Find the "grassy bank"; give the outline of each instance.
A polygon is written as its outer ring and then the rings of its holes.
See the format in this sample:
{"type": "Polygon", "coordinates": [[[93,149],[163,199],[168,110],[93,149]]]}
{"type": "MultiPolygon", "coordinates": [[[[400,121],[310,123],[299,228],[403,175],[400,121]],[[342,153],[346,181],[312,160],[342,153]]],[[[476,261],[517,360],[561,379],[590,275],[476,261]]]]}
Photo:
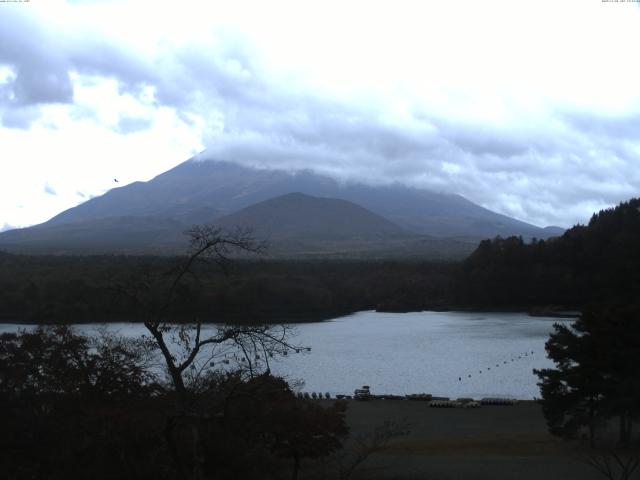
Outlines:
{"type": "MultiPolygon", "coordinates": [[[[366,442],[375,429],[387,421],[408,426],[409,433],[393,439],[379,451],[372,454],[356,469],[352,478],[363,479],[506,480],[546,480],[597,479],[603,477],[585,463],[589,450],[579,442],[565,442],[549,434],[539,404],[530,401],[520,402],[513,406],[483,406],[478,409],[452,408],[448,409],[430,408],[428,402],[415,402],[399,400],[376,400],[364,402],[351,400],[348,404],[347,419],[351,432],[351,449],[357,445],[356,439],[366,442]]],[[[312,479],[313,473],[307,472],[312,479]]]]}

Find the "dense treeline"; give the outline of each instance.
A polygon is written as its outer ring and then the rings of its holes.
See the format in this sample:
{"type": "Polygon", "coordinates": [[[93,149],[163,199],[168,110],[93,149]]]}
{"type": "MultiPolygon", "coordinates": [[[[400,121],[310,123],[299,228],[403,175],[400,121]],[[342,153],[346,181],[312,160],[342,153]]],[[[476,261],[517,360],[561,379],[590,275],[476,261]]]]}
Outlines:
{"type": "MultiPolygon", "coordinates": [[[[458,265],[453,263],[420,262],[306,261],[278,261],[242,260],[234,263],[227,271],[199,264],[196,274],[201,282],[183,285],[172,303],[170,312],[177,320],[195,315],[207,321],[300,321],[315,320],[357,310],[381,308],[393,310],[414,309],[451,305],[452,299],[454,272],[458,265]]],[[[124,293],[139,285],[170,278],[174,268],[181,259],[164,257],[101,256],[31,256],[0,253],[0,319],[7,321],[43,323],[139,320],[137,307],[124,293]]]]}
{"type": "Polygon", "coordinates": [[[622,304],[637,303],[640,290],[640,199],[633,199],[614,208],[605,210],[593,215],[587,226],[575,226],[560,237],[546,241],[538,240],[526,243],[520,238],[512,237],[504,239],[485,240],[464,263],[456,283],[457,297],[462,303],[482,307],[495,306],[504,307],[556,305],[577,308],[592,303],[613,303],[622,304]]]}

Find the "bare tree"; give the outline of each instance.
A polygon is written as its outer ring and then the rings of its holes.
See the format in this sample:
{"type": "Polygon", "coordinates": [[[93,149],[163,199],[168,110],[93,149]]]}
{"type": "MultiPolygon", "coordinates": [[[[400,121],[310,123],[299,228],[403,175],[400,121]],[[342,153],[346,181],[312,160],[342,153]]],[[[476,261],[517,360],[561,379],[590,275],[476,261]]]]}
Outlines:
{"type": "Polygon", "coordinates": [[[410,431],[410,425],[405,418],[399,421],[387,420],[381,425],[375,428],[372,432],[358,436],[354,440],[354,444],[343,455],[339,460],[339,469],[338,474],[340,479],[345,480],[349,479],[358,468],[372,455],[385,449],[390,442],[400,437],[408,435],[410,431]]]}
{"type": "Polygon", "coordinates": [[[586,463],[606,478],[610,480],[627,480],[631,479],[634,472],[640,465],[640,450],[631,448],[624,451],[619,451],[615,449],[602,449],[596,452],[590,452],[587,456],[586,463]]]}
{"type": "Polygon", "coordinates": [[[230,232],[211,226],[196,226],[187,232],[190,240],[188,253],[179,264],[159,281],[149,272],[144,272],[136,281],[120,287],[119,291],[126,294],[140,307],[144,317],[144,325],[151,336],[149,340],[160,352],[175,394],[175,414],[167,417],[164,433],[170,452],[186,477],[201,479],[203,459],[200,451],[199,422],[208,419],[208,413],[197,408],[197,402],[190,402],[190,385],[194,386],[205,371],[211,371],[211,365],[232,369],[223,365],[233,362],[237,370],[250,378],[270,370],[269,359],[293,352],[306,350],[289,342],[290,330],[285,324],[279,326],[258,324],[217,326],[208,329],[198,317],[177,324],[172,322],[171,309],[181,288],[187,285],[203,288],[198,274],[203,268],[212,265],[226,272],[228,265],[233,258],[248,254],[259,255],[265,251],[266,245],[253,239],[250,230],[240,229],[230,232]],[[191,458],[185,462],[176,445],[175,438],[177,426],[190,432],[191,458]]]}
{"type": "Polygon", "coordinates": [[[186,380],[192,379],[217,360],[218,364],[225,359],[234,362],[251,376],[270,368],[268,359],[293,352],[307,350],[288,342],[292,331],[285,325],[250,324],[246,325],[219,325],[209,329],[197,315],[177,323],[171,314],[181,289],[187,286],[197,289],[203,289],[199,274],[203,268],[213,266],[221,269],[226,273],[234,258],[244,255],[262,255],[266,249],[266,244],[255,240],[249,229],[238,229],[228,232],[214,226],[196,226],[186,232],[189,237],[189,251],[175,267],[159,278],[149,269],[140,272],[137,278],[117,287],[118,292],[125,295],[137,305],[139,311],[144,318],[144,325],[161,355],[174,389],[179,398],[187,392],[186,380]]]}

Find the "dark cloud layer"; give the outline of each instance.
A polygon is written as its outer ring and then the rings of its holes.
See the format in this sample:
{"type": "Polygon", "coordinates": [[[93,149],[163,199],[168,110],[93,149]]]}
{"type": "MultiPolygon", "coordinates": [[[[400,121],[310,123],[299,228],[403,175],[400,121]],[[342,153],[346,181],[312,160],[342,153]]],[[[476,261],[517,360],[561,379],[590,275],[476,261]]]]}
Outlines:
{"type": "MultiPolygon", "coordinates": [[[[374,182],[401,182],[442,191],[459,193],[490,208],[540,225],[553,224],[568,225],[593,210],[639,194],[640,115],[607,116],[591,111],[551,111],[547,123],[535,127],[522,122],[511,125],[493,125],[448,115],[423,104],[399,119],[381,102],[337,98],[271,72],[261,63],[259,55],[242,38],[227,37],[212,44],[184,45],[149,58],[95,33],[50,31],[40,20],[14,8],[0,16],[0,64],[10,67],[13,73],[8,82],[0,86],[0,115],[4,127],[27,129],[38,116],[38,107],[53,103],[72,104],[74,100],[71,72],[117,79],[120,91],[138,95],[144,87],[154,87],[156,105],[174,108],[186,119],[193,114],[205,120],[205,139],[209,156],[255,165],[292,169],[309,168],[344,179],[374,182]]],[[[124,135],[149,128],[151,119],[133,116],[121,116],[116,130],[124,135]]]]}
{"type": "Polygon", "coordinates": [[[36,117],[37,107],[49,104],[71,104],[74,100],[73,82],[70,74],[74,72],[117,78],[121,83],[123,89],[133,89],[152,80],[157,74],[139,58],[132,57],[125,48],[88,30],[69,32],[57,29],[48,28],[43,19],[32,15],[25,8],[6,8],[0,16],[0,65],[11,68],[12,72],[8,82],[0,86],[0,111],[5,127],[27,128],[36,117]]]}
{"type": "Polygon", "coordinates": [[[69,103],[73,101],[73,89],[69,73],[69,65],[55,33],[43,29],[41,24],[24,9],[7,8],[0,17],[0,63],[11,66],[15,74],[10,82],[3,87],[2,105],[17,108],[46,103],[69,103]]]}

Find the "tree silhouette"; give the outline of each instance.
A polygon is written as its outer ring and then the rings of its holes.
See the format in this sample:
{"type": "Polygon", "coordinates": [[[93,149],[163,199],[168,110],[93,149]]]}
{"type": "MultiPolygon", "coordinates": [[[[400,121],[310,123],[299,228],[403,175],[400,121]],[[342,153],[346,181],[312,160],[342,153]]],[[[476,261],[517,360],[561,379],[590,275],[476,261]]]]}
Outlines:
{"type": "Polygon", "coordinates": [[[591,446],[595,441],[597,424],[617,416],[620,424],[618,443],[621,447],[628,447],[631,441],[633,421],[640,412],[640,371],[637,367],[637,360],[640,356],[640,309],[632,306],[603,306],[588,308],[578,320],[569,327],[556,324],[554,330],[546,344],[547,354],[557,364],[555,369],[534,370],[540,379],[543,410],[551,433],[566,438],[575,438],[581,427],[588,427],[591,446]]]}
{"type": "MultiPolygon", "coordinates": [[[[132,300],[144,317],[144,325],[150,334],[149,343],[159,350],[171,382],[174,401],[174,411],[165,417],[164,435],[170,453],[184,478],[199,479],[211,474],[215,467],[227,464],[233,454],[222,455],[219,449],[206,448],[215,432],[218,437],[242,442],[246,450],[265,449],[275,454],[291,456],[295,460],[294,477],[297,473],[300,458],[326,455],[341,445],[337,436],[347,433],[343,417],[338,410],[326,411],[296,398],[285,383],[270,376],[270,359],[306,350],[290,342],[288,326],[263,324],[217,325],[212,329],[205,326],[200,317],[186,315],[181,324],[172,323],[169,313],[176,302],[180,304],[182,295],[196,302],[203,286],[199,276],[210,267],[226,270],[233,256],[263,253],[265,245],[252,239],[251,232],[240,229],[229,233],[209,225],[189,230],[190,244],[189,252],[175,268],[158,278],[151,275],[138,276],[136,282],[119,286],[118,290],[132,300]],[[251,428],[231,428],[233,414],[243,402],[250,402],[253,407],[241,409],[251,428]],[[325,436],[319,431],[329,424],[333,425],[325,436]],[[251,431],[254,435],[238,435],[240,431],[251,431]],[[295,429],[290,422],[293,417],[298,418],[295,429]],[[227,388],[230,384],[236,386],[230,392],[227,388]]],[[[232,468],[241,468],[240,460],[232,468]]]]}
{"type": "Polygon", "coordinates": [[[139,476],[134,472],[144,469],[152,476],[166,468],[165,462],[155,460],[156,452],[161,449],[155,427],[162,417],[157,414],[156,404],[164,390],[149,367],[150,354],[140,342],[103,333],[91,338],[76,333],[67,325],[0,335],[0,423],[2,427],[0,438],[0,467],[4,478],[20,479],[35,478],[77,478],[81,476],[98,479],[139,476]]]}

